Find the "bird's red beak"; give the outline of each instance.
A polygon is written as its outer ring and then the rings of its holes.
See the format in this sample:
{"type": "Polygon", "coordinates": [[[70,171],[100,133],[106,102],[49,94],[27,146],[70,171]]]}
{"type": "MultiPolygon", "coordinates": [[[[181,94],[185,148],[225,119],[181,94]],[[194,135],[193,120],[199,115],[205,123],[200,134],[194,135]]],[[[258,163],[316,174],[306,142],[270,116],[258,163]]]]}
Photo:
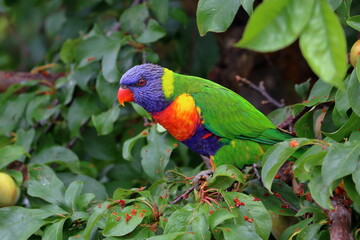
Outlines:
{"type": "Polygon", "coordinates": [[[131,90],[127,88],[120,88],[118,91],[118,100],[121,105],[124,106],[124,102],[130,102],[134,101],[134,99],[133,94],[131,90]]]}

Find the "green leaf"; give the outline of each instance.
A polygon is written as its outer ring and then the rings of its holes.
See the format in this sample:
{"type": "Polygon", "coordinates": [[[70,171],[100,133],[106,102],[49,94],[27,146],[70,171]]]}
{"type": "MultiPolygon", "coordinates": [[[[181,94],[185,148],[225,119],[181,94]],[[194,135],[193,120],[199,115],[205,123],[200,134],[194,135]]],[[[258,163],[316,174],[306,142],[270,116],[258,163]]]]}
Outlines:
{"type": "Polygon", "coordinates": [[[66,190],[65,193],[64,197],[65,203],[70,209],[71,207],[73,212],[74,212],[79,209],[75,208],[77,207],[76,203],[80,197],[80,195],[83,189],[84,182],[80,181],[75,181],[71,183],[66,190]]]}
{"type": "Polygon", "coordinates": [[[176,233],[172,233],[160,235],[151,237],[146,240],[174,240],[178,239],[179,235],[180,236],[186,235],[186,232],[174,232],[176,233]]]}
{"type": "Polygon", "coordinates": [[[352,176],[352,180],[354,181],[356,189],[359,195],[360,193],[360,168],[358,168],[353,172],[352,176]]]}
{"type": "MultiPolygon", "coordinates": [[[[8,87],[4,93],[0,93],[0,106],[3,106],[6,101],[10,99],[13,95],[16,92],[25,87],[31,87],[35,86],[39,84],[39,81],[37,80],[30,80],[28,81],[24,81],[19,83],[13,84],[8,87]]],[[[18,99],[18,97],[24,96],[28,95],[27,96],[31,95],[31,97],[35,95],[32,94],[22,94],[13,99],[18,99]]]]}
{"type": "Polygon", "coordinates": [[[67,39],[62,46],[60,50],[60,58],[64,63],[68,64],[72,63],[75,58],[75,54],[76,52],[75,50],[80,42],[81,42],[81,39],[67,39]]]}
{"type": "Polygon", "coordinates": [[[360,83],[357,78],[356,75],[356,71],[353,71],[350,77],[349,83],[347,91],[348,91],[348,98],[350,106],[356,114],[357,115],[360,117],[360,103],[359,105],[360,99],[360,83]]]}
{"type": "Polygon", "coordinates": [[[85,91],[90,92],[88,85],[91,79],[95,78],[99,71],[99,64],[95,62],[85,66],[79,67],[72,71],[71,72],[67,77],[70,82],[75,82],[81,89],[85,91]]]}
{"type": "Polygon", "coordinates": [[[208,223],[204,220],[205,211],[208,215],[208,207],[201,205],[189,204],[184,207],[175,211],[171,215],[168,219],[167,223],[164,230],[164,234],[167,234],[179,232],[188,232],[187,229],[192,229],[194,239],[210,239],[209,227],[208,223]]]}
{"type": "Polygon", "coordinates": [[[280,108],[277,109],[273,111],[269,114],[267,116],[271,121],[274,125],[277,125],[285,121],[287,117],[292,115],[291,111],[292,111],[291,107],[287,106],[286,107],[280,108]]]}
{"type": "Polygon", "coordinates": [[[337,17],[328,4],[326,0],[315,1],[315,6],[314,11],[310,20],[300,37],[300,48],[305,58],[314,72],[324,81],[339,88],[344,87],[342,82],[347,70],[347,58],[346,41],[344,31],[337,17]]]}
{"type": "Polygon", "coordinates": [[[247,24],[242,39],[234,45],[237,47],[242,47],[261,52],[276,51],[289,45],[295,41],[308,23],[313,11],[315,0],[308,1],[305,5],[302,1],[296,0],[268,0],[261,3],[255,10],[251,16],[247,24]]]}
{"type": "Polygon", "coordinates": [[[264,205],[261,201],[255,201],[254,197],[242,193],[221,191],[221,194],[231,210],[229,211],[234,211],[240,215],[241,223],[238,219],[236,223],[243,225],[241,222],[246,222],[244,219],[244,215],[252,219],[251,227],[247,227],[250,229],[253,228],[260,237],[265,240],[268,239],[271,231],[271,218],[268,211],[264,205]],[[235,203],[235,199],[245,204],[242,206],[236,207],[235,203]]]}
{"type": "Polygon", "coordinates": [[[346,22],[349,26],[358,31],[360,31],[360,15],[355,15],[357,16],[353,16],[347,19],[346,22]]]}
{"type": "Polygon", "coordinates": [[[217,229],[222,231],[223,232],[224,240],[231,240],[244,239],[261,240],[260,236],[255,232],[250,230],[248,226],[235,224],[225,224],[218,226],[217,229]]]}
{"type": "Polygon", "coordinates": [[[165,24],[168,18],[169,8],[169,0],[149,0],[150,9],[154,12],[157,18],[161,23],[165,24]]]}
{"type": "Polygon", "coordinates": [[[268,149],[264,155],[262,161],[262,167],[261,174],[264,185],[271,192],[271,185],[275,176],[280,168],[286,160],[288,160],[291,155],[295,153],[295,151],[302,147],[302,146],[311,144],[315,143],[314,140],[311,140],[303,138],[294,138],[277,144],[268,149]],[[291,141],[295,145],[291,147],[291,141]]]}
{"type": "Polygon", "coordinates": [[[110,161],[114,161],[118,160],[119,156],[119,152],[116,145],[116,137],[114,134],[110,134],[101,136],[98,135],[95,128],[89,128],[84,131],[83,136],[83,141],[81,144],[82,147],[89,156],[98,160],[110,161]]]}
{"type": "Polygon", "coordinates": [[[165,169],[169,161],[172,150],[176,148],[177,144],[176,140],[166,133],[162,135],[158,133],[156,129],[156,125],[151,127],[148,137],[147,138],[148,144],[141,149],[141,155],[142,159],[141,163],[144,171],[153,181],[162,177],[165,169]]]}
{"type": "Polygon", "coordinates": [[[139,114],[141,116],[146,118],[150,120],[152,119],[151,115],[142,107],[139,105],[135,103],[131,102],[131,105],[138,115],[139,114]]]}
{"type": "MultiPolygon", "coordinates": [[[[274,213],[280,215],[289,216],[293,216],[297,213],[290,208],[284,207],[284,203],[278,198],[274,195],[269,193],[257,180],[249,181],[249,185],[247,189],[246,187],[246,192],[250,193],[257,198],[261,200],[261,201],[268,210],[274,213]]],[[[292,189],[282,182],[278,180],[275,180],[272,185],[273,192],[275,192],[281,195],[285,201],[286,201],[296,208],[300,208],[299,203],[299,199],[294,193],[292,189]]]]}
{"type": "Polygon", "coordinates": [[[311,172],[314,167],[322,164],[323,160],[323,159],[327,153],[321,146],[317,145],[314,145],[303,154],[295,161],[293,166],[294,176],[298,179],[302,181],[304,181],[309,180],[311,176],[311,172]]]}
{"type": "Polygon", "coordinates": [[[56,35],[60,30],[62,26],[65,22],[66,20],[65,11],[63,8],[62,10],[51,13],[46,19],[45,24],[45,30],[48,36],[53,37],[57,36],[56,35]]]}
{"type": "Polygon", "coordinates": [[[113,47],[113,49],[109,52],[105,54],[104,55],[102,61],[102,73],[106,81],[110,83],[119,82],[120,78],[120,74],[117,67],[117,59],[121,45],[120,43],[111,47],[113,47]]]}
{"type": "Polygon", "coordinates": [[[13,161],[18,159],[28,153],[20,146],[16,145],[9,145],[2,148],[0,148],[0,169],[4,168],[5,167],[10,163],[13,161]]]}
{"type": "Polygon", "coordinates": [[[30,178],[28,187],[27,191],[29,195],[34,197],[38,197],[50,203],[59,205],[64,203],[64,195],[65,191],[63,183],[56,175],[53,170],[49,167],[45,165],[33,165],[29,170],[30,178]]]}
{"type": "Polygon", "coordinates": [[[341,144],[333,144],[329,147],[328,152],[324,159],[322,167],[322,176],[324,184],[329,186],[336,180],[351,174],[355,171],[358,164],[359,159],[360,155],[360,141],[353,142],[348,142],[341,144]]]}
{"type": "Polygon", "coordinates": [[[223,223],[225,221],[229,219],[233,219],[236,218],[236,214],[234,212],[230,212],[227,210],[223,208],[221,208],[211,213],[211,215],[209,217],[209,223],[212,230],[213,231],[218,225],[223,223]]]}
{"type": "Polygon", "coordinates": [[[216,1],[218,0],[199,0],[196,15],[197,24],[199,31],[200,35],[203,36],[209,31],[214,32],[223,32],[229,27],[233,20],[241,4],[240,0],[216,1]]]}
{"type": "Polygon", "coordinates": [[[8,207],[0,209],[0,238],[5,240],[6,239],[29,239],[31,235],[35,233],[42,226],[47,222],[42,220],[52,215],[43,210],[39,209],[32,209],[19,207],[15,206],[16,207],[8,207]]]}
{"type": "Polygon", "coordinates": [[[307,95],[308,91],[310,87],[310,80],[312,79],[308,79],[308,80],[304,82],[299,84],[295,84],[295,90],[298,95],[302,98],[305,99],[307,95]]]}
{"type": "Polygon", "coordinates": [[[285,230],[280,236],[279,240],[287,240],[292,239],[291,237],[296,233],[301,232],[304,228],[310,224],[313,219],[312,218],[308,218],[308,219],[303,220],[298,223],[294,225],[293,225],[285,230]]]}
{"type": "Polygon", "coordinates": [[[23,116],[25,109],[29,101],[34,97],[34,93],[23,93],[4,102],[0,102],[0,112],[5,113],[0,115],[0,135],[7,135],[11,132],[14,131],[17,126],[19,122],[23,116]]]}
{"type": "Polygon", "coordinates": [[[148,8],[143,4],[138,4],[134,6],[129,8],[128,8],[121,14],[120,18],[119,23],[123,31],[128,32],[134,34],[140,34],[144,31],[145,27],[144,21],[145,23],[145,21],[149,16],[148,8]]]}
{"type": "Polygon", "coordinates": [[[71,80],[67,78],[59,78],[56,82],[55,86],[56,86],[57,91],[57,95],[59,99],[60,103],[64,104],[65,105],[70,103],[73,99],[73,94],[76,86],[76,82],[75,80],[71,80]]]}
{"type": "Polygon", "coordinates": [[[329,100],[333,86],[329,84],[324,82],[319,79],[314,85],[311,90],[308,98],[308,102],[301,105],[308,106],[313,106],[324,102],[329,101],[329,100]]]}
{"type": "MultiPolygon", "coordinates": [[[[346,193],[350,198],[350,199],[358,205],[360,206],[360,193],[357,192],[356,186],[351,176],[348,176],[344,178],[344,185],[346,193]]],[[[355,170],[354,174],[356,172],[355,170]]],[[[355,174],[351,175],[354,176],[354,175],[355,174]]]]}
{"type": "Polygon", "coordinates": [[[145,217],[152,214],[152,210],[145,204],[135,204],[135,206],[128,206],[123,209],[119,206],[113,207],[107,215],[106,224],[103,233],[104,236],[122,236],[127,234],[131,232],[143,221],[145,217]],[[116,214],[110,214],[114,212],[116,214]],[[128,218],[130,220],[125,220],[128,218]]]}
{"type": "Polygon", "coordinates": [[[353,112],[348,120],[342,125],[340,129],[339,129],[334,132],[329,133],[325,132],[323,132],[324,135],[333,139],[338,142],[342,141],[346,138],[355,130],[359,129],[360,127],[360,117],[353,112]]]}
{"type": "Polygon", "coordinates": [[[222,165],[218,167],[217,167],[213,174],[213,175],[209,182],[209,187],[212,188],[220,189],[224,189],[224,190],[231,186],[234,182],[235,181],[242,183],[244,182],[244,174],[237,168],[231,165],[222,165]]]}
{"type": "Polygon", "coordinates": [[[122,42],[121,39],[122,35],[113,35],[110,37],[105,36],[101,33],[98,33],[80,42],[76,50],[76,57],[79,63],[78,67],[82,67],[96,61],[100,60],[103,56],[109,54],[114,51],[118,51],[120,46],[122,42]]]}
{"type": "Polygon", "coordinates": [[[348,75],[344,81],[345,86],[345,90],[343,89],[339,89],[336,91],[335,98],[335,108],[339,114],[339,115],[343,117],[347,117],[347,111],[349,110],[350,106],[349,100],[348,97],[348,87],[351,75],[353,74],[349,75],[348,75]]]}
{"type": "Polygon", "coordinates": [[[131,154],[132,150],[133,147],[138,140],[147,136],[148,134],[148,129],[145,129],[136,136],[132,138],[127,139],[124,143],[123,146],[123,150],[122,152],[123,158],[129,161],[133,159],[131,154]]]}
{"type": "Polygon", "coordinates": [[[305,114],[296,122],[294,126],[296,130],[296,133],[298,137],[313,138],[315,137],[314,131],[313,127],[314,128],[313,118],[314,112],[312,111],[310,111],[305,114]]]}
{"type": "Polygon", "coordinates": [[[34,164],[34,163],[41,164],[57,163],[65,166],[74,171],[77,171],[79,168],[79,159],[77,155],[74,152],[67,148],[59,146],[52,146],[54,147],[46,148],[35,154],[31,160],[31,163],[34,164]]]}
{"type": "Polygon", "coordinates": [[[248,14],[249,16],[252,15],[253,11],[253,5],[255,0],[240,0],[241,4],[244,9],[248,14]]]}
{"type": "Polygon", "coordinates": [[[327,1],[332,9],[335,11],[341,4],[342,2],[342,0],[327,0],[327,1]]]}
{"type": "Polygon", "coordinates": [[[104,104],[107,108],[111,108],[116,100],[117,92],[119,88],[119,84],[117,83],[109,83],[109,82],[105,80],[104,76],[100,72],[96,81],[96,91],[100,99],[104,104]]]}
{"type": "Polygon", "coordinates": [[[332,205],[330,199],[330,191],[332,190],[324,181],[321,172],[321,168],[319,167],[315,167],[312,172],[312,175],[310,180],[308,184],[309,189],[311,193],[311,195],[316,203],[318,204],[323,208],[327,209],[331,209],[332,205]]]}
{"type": "MultiPolygon", "coordinates": [[[[37,96],[30,101],[26,110],[26,119],[28,123],[32,125],[39,121],[43,121],[47,120],[59,110],[59,106],[54,106],[50,104],[51,98],[49,95],[44,95],[40,96],[37,96]]],[[[52,89],[48,88],[45,90],[49,91],[52,89]]]]}
{"type": "Polygon", "coordinates": [[[71,136],[75,136],[79,137],[80,136],[80,132],[79,130],[81,126],[87,122],[87,121],[91,116],[100,112],[100,108],[98,102],[97,102],[95,97],[89,94],[84,95],[84,96],[76,98],[72,104],[71,105],[68,112],[67,117],[69,128],[71,132],[71,136]]]}
{"type": "Polygon", "coordinates": [[[62,240],[63,238],[63,227],[66,220],[67,219],[64,219],[49,225],[45,228],[42,240],[62,240]]]}
{"type": "MultiPolygon", "coordinates": [[[[28,130],[27,131],[23,129],[18,129],[16,133],[16,140],[15,144],[21,146],[25,151],[29,151],[32,143],[34,139],[35,133],[35,132],[34,128],[32,128],[28,130]]],[[[1,159],[0,161],[1,163],[1,159]]]]}
{"type": "Polygon", "coordinates": [[[91,233],[93,230],[94,229],[98,227],[96,225],[99,220],[104,217],[105,213],[107,210],[106,206],[110,203],[109,202],[105,202],[101,205],[97,205],[100,207],[95,207],[92,213],[87,222],[83,237],[86,240],[90,239],[91,233]]]}
{"type": "Polygon", "coordinates": [[[296,238],[297,240],[301,240],[316,239],[316,236],[318,232],[322,226],[323,225],[318,223],[315,223],[308,225],[303,228],[301,232],[300,232],[296,238]]]}
{"type": "Polygon", "coordinates": [[[360,62],[359,57],[358,57],[355,68],[356,75],[359,82],[360,84],[360,62]]]}
{"type": "Polygon", "coordinates": [[[118,117],[120,113],[120,110],[118,106],[115,106],[107,111],[95,116],[94,114],[92,117],[92,121],[97,131],[100,135],[106,135],[112,132],[113,130],[114,124],[118,117]]]}
{"type": "MultiPolygon", "coordinates": [[[[95,195],[95,199],[93,200],[100,201],[104,201],[107,197],[106,189],[105,189],[104,185],[95,179],[86,175],[74,174],[67,172],[63,173],[59,173],[58,175],[65,185],[69,185],[73,182],[76,181],[80,181],[84,182],[83,191],[83,192],[87,193],[91,193],[95,195]]],[[[93,197],[94,196],[87,195],[89,196],[82,194],[85,196],[80,199],[78,199],[77,204],[79,208],[83,207],[89,199],[93,197]]]]}
{"type": "Polygon", "coordinates": [[[151,19],[150,19],[147,25],[145,30],[142,33],[136,40],[141,43],[143,43],[145,44],[154,42],[158,40],[166,35],[166,33],[165,29],[160,26],[155,20],[151,19]]]}

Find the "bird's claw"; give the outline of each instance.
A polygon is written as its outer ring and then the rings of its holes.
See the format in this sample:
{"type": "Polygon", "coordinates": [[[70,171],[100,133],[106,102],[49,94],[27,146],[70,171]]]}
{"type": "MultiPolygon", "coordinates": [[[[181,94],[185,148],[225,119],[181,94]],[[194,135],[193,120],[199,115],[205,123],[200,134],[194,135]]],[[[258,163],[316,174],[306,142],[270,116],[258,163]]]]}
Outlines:
{"type": "Polygon", "coordinates": [[[203,186],[210,180],[213,175],[213,171],[211,170],[205,170],[196,175],[193,180],[193,183],[196,191],[199,191],[201,188],[203,186]]]}

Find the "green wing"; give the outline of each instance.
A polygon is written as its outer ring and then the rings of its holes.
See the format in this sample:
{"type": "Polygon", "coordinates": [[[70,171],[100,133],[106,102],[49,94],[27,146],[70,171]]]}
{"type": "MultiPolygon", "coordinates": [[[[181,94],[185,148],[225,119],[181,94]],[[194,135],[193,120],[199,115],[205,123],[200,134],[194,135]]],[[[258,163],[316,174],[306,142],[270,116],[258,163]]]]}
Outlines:
{"type": "Polygon", "coordinates": [[[188,93],[194,98],[196,106],[200,108],[201,114],[206,128],[215,134],[222,137],[232,139],[247,139],[258,142],[267,144],[271,144],[291,138],[292,135],[282,132],[273,125],[270,120],[246,100],[234,92],[220,85],[205,79],[181,75],[177,74],[180,81],[179,82],[180,91],[188,93]]]}

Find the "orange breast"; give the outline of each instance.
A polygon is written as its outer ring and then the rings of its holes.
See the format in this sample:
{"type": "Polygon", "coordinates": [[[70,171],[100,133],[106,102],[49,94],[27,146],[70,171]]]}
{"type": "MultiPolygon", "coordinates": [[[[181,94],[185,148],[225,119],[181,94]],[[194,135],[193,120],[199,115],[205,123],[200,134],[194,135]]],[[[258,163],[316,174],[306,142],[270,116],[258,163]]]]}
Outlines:
{"type": "Polygon", "coordinates": [[[190,95],[186,94],[182,94],[175,99],[171,105],[161,112],[153,114],[153,118],[166,129],[167,129],[170,134],[180,141],[183,141],[191,137],[195,132],[200,122],[200,114],[198,109],[196,108],[194,99],[190,95]]]}

